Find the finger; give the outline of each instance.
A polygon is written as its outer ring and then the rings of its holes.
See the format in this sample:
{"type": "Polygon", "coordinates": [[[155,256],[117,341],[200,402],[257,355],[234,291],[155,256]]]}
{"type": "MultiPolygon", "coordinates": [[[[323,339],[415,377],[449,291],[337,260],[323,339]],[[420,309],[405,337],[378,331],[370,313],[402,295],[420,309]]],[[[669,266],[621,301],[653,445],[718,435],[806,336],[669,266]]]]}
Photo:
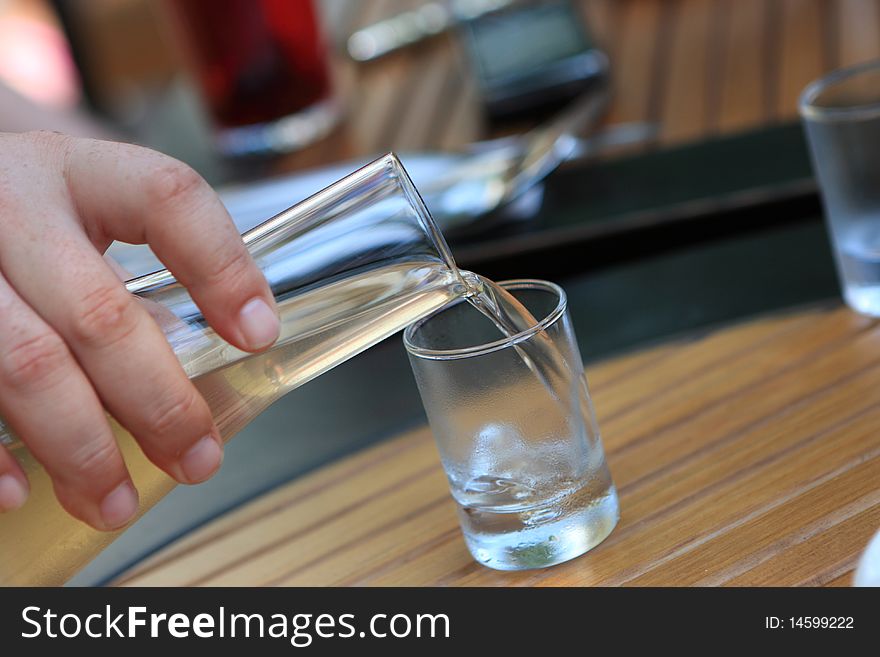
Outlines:
{"type": "MultiPolygon", "coordinates": [[[[67,231],[56,227],[56,239],[45,241],[33,254],[0,246],[0,263],[15,289],[66,342],[111,415],[132,434],[150,460],[181,483],[197,483],[209,478],[219,467],[222,460],[222,443],[207,404],[189,380],[160,329],[145,310],[125,288],[73,221],[65,224],[67,231]],[[24,275],[26,260],[31,260],[30,275],[24,275]]],[[[38,217],[34,226],[20,229],[26,232],[39,229],[38,217]]]]}
{"type": "Polygon", "coordinates": [[[0,445],[0,512],[13,511],[24,505],[28,497],[29,489],[27,478],[18,462],[5,446],[0,445]]]}
{"type": "MultiPolygon", "coordinates": [[[[5,279],[0,275],[0,413],[51,477],[59,501],[69,513],[98,529],[116,529],[127,523],[137,511],[137,496],[97,396],[61,338],[19,297],[5,279]]],[[[9,466],[3,457],[4,474],[22,482],[23,474],[9,466]]],[[[11,495],[8,480],[2,487],[4,497],[11,495]]]]}
{"type": "Polygon", "coordinates": [[[162,261],[189,291],[212,327],[231,344],[248,351],[256,351],[267,347],[278,338],[279,323],[273,297],[265,279],[249,255],[230,217],[216,194],[196,172],[179,161],[150,150],[131,145],[87,140],[72,140],[65,176],[77,210],[92,234],[104,234],[125,242],[149,244],[162,261]]]}
{"type": "Polygon", "coordinates": [[[115,259],[105,253],[103,257],[105,262],[121,282],[125,282],[135,277],[132,273],[120,265],[115,259]]]}

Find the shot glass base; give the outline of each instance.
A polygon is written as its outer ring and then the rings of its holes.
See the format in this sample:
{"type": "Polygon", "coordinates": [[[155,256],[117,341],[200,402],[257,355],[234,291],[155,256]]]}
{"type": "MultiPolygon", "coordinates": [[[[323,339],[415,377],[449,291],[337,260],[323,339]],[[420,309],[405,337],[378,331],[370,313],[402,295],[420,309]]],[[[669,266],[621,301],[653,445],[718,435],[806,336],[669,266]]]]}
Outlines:
{"type": "Polygon", "coordinates": [[[483,565],[496,570],[522,570],[549,567],[575,558],[582,555],[603,541],[615,527],[619,518],[619,506],[616,491],[612,484],[606,495],[556,520],[539,524],[533,527],[524,527],[517,531],[484,533],[464,532],[465,541],[474,559],[483,565]]]}
{"type": "Polygon", "coordinates": [[[857,286],[851,285],[846,287],[844,291],[844,297],[846,302],[849,307],[860,314],[871,317],[880,317],[880,284],[871,286],[857,286]]]}

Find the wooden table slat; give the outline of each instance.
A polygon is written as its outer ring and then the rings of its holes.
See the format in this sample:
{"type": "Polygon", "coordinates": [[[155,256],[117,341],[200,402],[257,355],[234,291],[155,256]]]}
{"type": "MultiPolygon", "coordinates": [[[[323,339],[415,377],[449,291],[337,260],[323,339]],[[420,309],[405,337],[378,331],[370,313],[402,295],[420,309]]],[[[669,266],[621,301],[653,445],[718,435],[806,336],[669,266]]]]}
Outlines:
{"type": "Polygon", "coordinates": [[[609,110],[608,122],[647,121],[656,120],[656,116],[651,116],[651,104],[654,87],[660,83],[656,80],[655,69],[660,39],[659,29],[663,8],[662,3],[646,3],[626,1],[617,9],[617,28],[614,34],[614,46],[615,58],[612,62],[612,91],[614,100],[609,110]]]}
{"type": "Polygon", "coordinates": [[[473,563],[461,539],[455,512],[429,431],[425,427],[367,450],[282,487],[204,527],[121,577],[119,584],[284,585],[847,585],[857,558],[880,521],[880,440],[875,432],[880,420],[880,325],[839,307],[761,319],[588,367],[608,459],[620,495],[623,520],[608,539],[586,556],[550,569],[504,574],[473,563]]]}
{"type": "Polygon", "coordinates": [[[721,86],[721,96],[717,124],[718,132],[740,131],[757,126],[766,121],[764,113],[766,102],[765,98],[766,86],[765,77],[768,73],[765,63],[768,31],[767,16],[767,4],[765,0],[724,0],[723,5],[723,44],[720,69],[712,72],[721,86]]]}
{"type": "Polygon", "coordinates": [[[665,141],[678,142],[699,138],[707,133],[710,123],[709,108],[713,105],[711,96],[715,85],[710,85],[712,68],[715,64],[717,39],[713,31],[719,3],[702,0],[681,0],[673,4],[670,18],[669,53],[664,65],[667,77],[661,99],[660,120],[663,126],[663,137],[665,141]]]}
{"type": "Polygon", "coordinates": [[[856,64],[880,56],[880,6],[879,0],[841,0],[833,4],[836,11],[835,24],[837,31],[835,42],[837,49],[835,66],[846,66],[856,64]]]}
{"type": "Polygon", "coordinates": [[[776,117],[781,120],[797,118],[797,103],[801,92],[808,83],[822,75],[826,69],[826,34],[823,28],[824,17],[821,0],[783,0],[781,16],[781,44],[779,75],[779,89],[777,98],[776,117]]]}

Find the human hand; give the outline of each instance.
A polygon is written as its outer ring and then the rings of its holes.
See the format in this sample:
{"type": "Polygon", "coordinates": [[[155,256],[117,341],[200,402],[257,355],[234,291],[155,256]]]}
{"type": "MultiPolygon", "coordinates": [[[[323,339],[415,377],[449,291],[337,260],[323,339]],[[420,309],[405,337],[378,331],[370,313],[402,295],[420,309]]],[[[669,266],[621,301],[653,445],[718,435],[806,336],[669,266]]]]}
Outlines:
{"type": "MultiPolygon", "coordinates": [[[[113,240],[147,244],[187,289],[217,334],[245,351],[260,351],[278,339],[279,323],[273,297],[264,277],[251,259],[222,203],[204,180],[189,167],[162,154],[136,146],[41,132],[19,134],[0,133],[0,415],[48,472],[60,503],[68,512],[97,529],[112,530],[127,524],[137,511],[137,495],[105,415],[105,409],[133,435],[149,459],[180,483],[197,483],[210,477],[221,465],[223,445],[206,403],[186,376],[157,324],[124,286],[102,255],[113,240]]],[[[18,508],[27,498],[27,479],[14,457],[0,444],[0,511],[18,508]]]]}

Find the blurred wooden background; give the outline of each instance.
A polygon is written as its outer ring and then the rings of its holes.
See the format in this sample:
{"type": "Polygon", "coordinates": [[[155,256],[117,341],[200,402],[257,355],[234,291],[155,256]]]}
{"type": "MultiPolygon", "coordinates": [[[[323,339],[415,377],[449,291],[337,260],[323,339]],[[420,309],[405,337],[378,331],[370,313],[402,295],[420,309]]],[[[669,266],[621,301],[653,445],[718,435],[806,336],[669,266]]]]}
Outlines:
{"type": "MultiPolygon", "coordinates": [[[[581,0],[582,10],[597,40],[611,57],[615,94],[607,121],[649,121],[661,124],[661,142],[666,145],[797,118],[797,96],[807,83],[831,69],[880,56],[880,3],[875,0],[581,0]]],[[[354,141],[355,150],[371,152],[388,148],[454,147],[480,137],[483,130],[471,81],[452,38],[441,38],[367,66],[344,64],[340,77],[341,86],[349,95],[352,111],[346,137],[354,141]]],[[[363,8],[335,24],[345,32],[417,3],[411,0],[381,0],[361,4],[363,8]]],[[[329,10],[351,2],[330,2],[329,10]]]]}
{"type": "MultiPolygon", "coordinates": [[[[580,0],[579,4],[596,37],[612,58],[615,96],[606,121],[648,121],[662,124],[660,144],[674,144],[797,118],[796,102],[801,89],[811,80],[831,69],[880,56],[880,0],[580,0]]],[[[423,0],[317,0],[322,7],[330,43],[334,46],[338,88],[348,107],[347,119],[331,137],[288,159],[284,168],[296,168],[330,160],[391,150],[451,149],[486,136],[473,83],[454,35],[443,35],[370,64],[355,64],[342,54],[341,45],[352,30],[420,4],[423,0]]],[[[179,67],[162,29],[161,3],[142,0],[100,0],[84,3],[68,0],[55,0],[78,33],[78,57],[94,94],[102,105],[127,111],[178,78],[179,67]]]]}

